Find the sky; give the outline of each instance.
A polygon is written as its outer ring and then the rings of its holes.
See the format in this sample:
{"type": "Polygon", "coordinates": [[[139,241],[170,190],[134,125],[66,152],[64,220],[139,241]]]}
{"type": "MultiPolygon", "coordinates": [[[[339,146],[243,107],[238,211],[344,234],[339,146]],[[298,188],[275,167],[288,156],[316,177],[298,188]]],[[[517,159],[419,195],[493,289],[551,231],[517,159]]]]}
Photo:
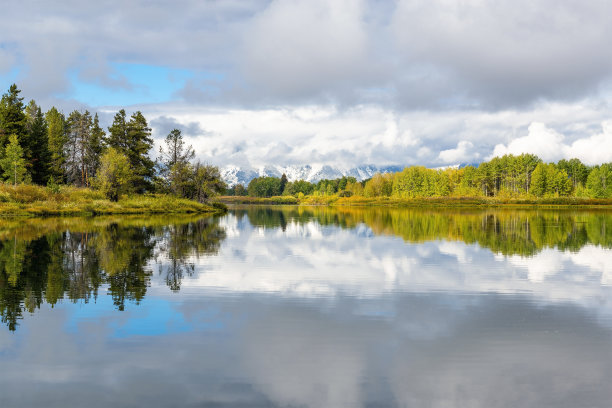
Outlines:
{"type": "Polygon", "coordinates": [[[588,164],[612,161],[612,26],[610,1],[526,0],[276,0],[78,1],[25,1],[4,3],[0,15],[0,86],[3,93],[15,81],[26,99],[35,99],[45,110],[55,105],[66,113],[75,109],[97,111],[108,126],[116,110],[142,111],[150,123],[158,145],[172,128],[179,127],[202,161],[222,166],[260,167],[267,165],[328,165],[348,168],[365,164],[443,166],[477,162],[508,153],[532,152],[548,162],[576,156],[588,164]]]}

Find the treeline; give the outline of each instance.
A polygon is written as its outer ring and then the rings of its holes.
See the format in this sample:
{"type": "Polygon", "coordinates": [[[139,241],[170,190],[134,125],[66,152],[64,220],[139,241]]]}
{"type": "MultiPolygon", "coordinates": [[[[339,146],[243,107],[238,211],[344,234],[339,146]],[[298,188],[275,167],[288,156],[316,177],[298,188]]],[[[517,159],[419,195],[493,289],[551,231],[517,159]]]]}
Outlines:
{"type": "Polygon", "coordinates": [[[409,198],[444,197],[499,197],[503,198],[554,197],[612,198],[612,163],[590,166],[583,164],[579,159],[561,160],[556,163],[544,163],[537,155],[523,154],[518,156],[510,155],[494,158],[477,166],[469,166],[459,169],[429,169],[422,166],[408,167],[397,173],[376,174],[371,178],[358,183],[352,176],[333,180],[322,180],[315,184],[304,181],[288,182],[286,177],[263,177],[252,179],[247,188],[237,184],[229,192],[234,195],[248,195],[258,197],[268,197],[276,195],[324,195],[409,198]]]}
{"type": "Polygon", "coordinates": [[[132,192],[139,193],[163,192],[202,201],[224,190],[225,186],[221,179],[218,168],[195,161],[193,149],[185,144],[180,130],[175,129],[166,137],[165,144],[156,160],[150,156],[154,145],[151,130],[146,119],[139,110],[129,116],[123,109],[116,113],[111,126],[104,130],[100,125],[98,114],[75,110],[67,116],[54,107],[44,113],[33,99],[25,106],[19,90],[14,83],[3,96],[0,102],[0,181],[13,184],[32,183],[56,188],[63,183],[81,187],[94,187],[104,191],[109,199],[117,200],[119,195],[132,192]]]}
{"type": "Polygon", "coordinates": [[[308,195],[328,195],[339,194],[344,196],[357,195],[362,195],[364,188],[365,182],[358,182],[355,177],[344,177],[336,179],[323,179],[316,183],[311,183],[307,181],[301,180],[289,182],[285,174],[280,177],[260,177],[252,179],[246,188],[240,184],[235,185],[227,191],[227,195],[238,196],[269,197],[282,195],[300,197],[308,195]]]}

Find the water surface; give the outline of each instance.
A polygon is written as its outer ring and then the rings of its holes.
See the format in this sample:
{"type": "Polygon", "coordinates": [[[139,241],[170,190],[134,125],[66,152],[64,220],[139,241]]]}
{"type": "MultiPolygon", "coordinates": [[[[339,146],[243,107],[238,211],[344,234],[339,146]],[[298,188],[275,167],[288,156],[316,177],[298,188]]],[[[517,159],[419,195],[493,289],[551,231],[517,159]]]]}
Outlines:
{"type": "Polygon", "coordinates": [[[238,207],[222,218],[123,217],[5,220],[0,221],[0,407],[94,407],[361,407],[608,407],[612,394],[608,385],[612,366],[612,212],[578,211],[360,209],[238,207]]]}

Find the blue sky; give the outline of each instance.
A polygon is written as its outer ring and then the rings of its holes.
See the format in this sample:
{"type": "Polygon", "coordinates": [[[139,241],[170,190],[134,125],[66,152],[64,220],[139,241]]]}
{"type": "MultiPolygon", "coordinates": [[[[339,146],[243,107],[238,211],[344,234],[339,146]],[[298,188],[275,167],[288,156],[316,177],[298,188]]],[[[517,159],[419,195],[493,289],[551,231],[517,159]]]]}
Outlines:
{"type": "Polygon", "coordinates": [[[171,102],[174,98],[176,93],[185,85],[186,81],[194,76],[193,71],[186,69],[180,69],[141,64],[110,63],[113,71],[108,77],[118,82],[123,82],[124,86],[109,87],[99,82],[92,82],[81,79],[77,70],[68,73],[71,86],[70,90],[62,95],[57,95],[69,99],[75,99],[83,103],[93,106],[127,106],[145,103],[158,103],[171,102]]]}
{"type": "Polygon", "coordinates": [[[612,27],[607,16],[612,15],[612,3],[607,1],[499,0],[476,1],[414,0],[302,0],[137,2],[104,1],[98,2],[44,2],[32,7],[30,1],[6,3],[0,16],[0,88],[5,89],[16,80],[26,99],[34,98],[45,109],[55,105],[67,113],[74,109],[100,110],[102,122],[108,122],[116,109],[141,110],[153,125],[155,139],[160,140],[169,126],[184,127],[200,159],[214,164],[258,167],[268,165],[326,165],[349,167],[364,164],[422,164],[434,167],[483,160],[498,152],[520,153],[530,149],[553,160],[575,154],[588,163],[612,160],[612,131],[610,109],[612,102],[612,27]]]}

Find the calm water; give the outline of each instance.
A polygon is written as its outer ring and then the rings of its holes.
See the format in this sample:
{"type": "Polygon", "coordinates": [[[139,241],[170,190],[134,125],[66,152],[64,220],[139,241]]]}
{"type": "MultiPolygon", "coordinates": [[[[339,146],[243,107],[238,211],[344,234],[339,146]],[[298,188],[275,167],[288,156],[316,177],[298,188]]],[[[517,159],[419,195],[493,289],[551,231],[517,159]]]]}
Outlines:
{"type": "Polygon", "coordinates": [[[235,209],[222,218],[127,218],[0,220],[0,407],[605,407],[611,406],[612,394],[612,212],[499,211],[493,210],[435,211],[374,209],[284,208],[235,209]]]}

